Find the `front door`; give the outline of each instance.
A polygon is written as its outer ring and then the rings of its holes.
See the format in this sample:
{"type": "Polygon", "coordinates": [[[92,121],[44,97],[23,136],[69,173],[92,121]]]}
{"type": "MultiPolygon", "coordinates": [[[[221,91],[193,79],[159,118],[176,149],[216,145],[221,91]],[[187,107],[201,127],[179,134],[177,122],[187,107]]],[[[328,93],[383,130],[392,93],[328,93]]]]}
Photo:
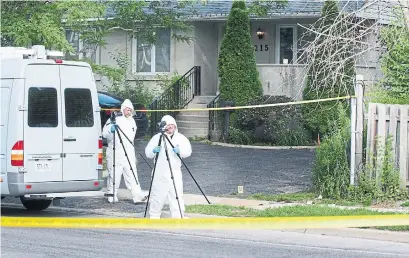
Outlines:
{"type": "Polygon", "coordinates": [[[60,181],[63,179],[62,174],[62,138],[61,99],[59,68],[57,65],[43,65],[33,64],[27,66],[26,73],[24,106],[27,108],[24,114],[24,163],[27,170],[25,176],[25,182],[39,182],[60,181]]]}
{"type": "Polygon", "coordinates": [[[100,114],[95,112],[93,107],[97,105],[97,95],[93,96],[90,89],[95,86],[92,73],[90,69],[86,67],[66,65],[60,65],[61,90],[63,95],[62,102],[63,109],[62,116],[63,140],[63,151],[65,156],[63,166],[63,181],[80,180],[90,180],[99,178],[97,169],[98,161],[99,120],[95,116],[100,114]]]}

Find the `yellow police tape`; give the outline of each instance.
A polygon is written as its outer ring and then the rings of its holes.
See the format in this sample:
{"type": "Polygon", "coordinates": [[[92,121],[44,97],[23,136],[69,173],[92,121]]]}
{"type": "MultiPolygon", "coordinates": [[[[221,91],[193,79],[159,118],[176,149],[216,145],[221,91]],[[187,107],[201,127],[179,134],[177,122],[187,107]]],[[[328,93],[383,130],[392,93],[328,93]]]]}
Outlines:
{"type": "MultiPolygon", "coordinates": [[[[235,110],[240,109],[259,108],[270,107],[279,106],[292,105],[305,104],[319,102],[323,102],[336,100],[349,99],[356,97],[354,96],[344,96],[340,97],[328,98],[322,99],[308,100],[291,102],[279,103],[268,104],[252,105],[242,106],[230,107],[208,108],[190,108],[186,109],[158,110],[136,110],[134,111],[145,112],[167,112],[194,111],[201,111],[222,110],[235,110]]],[[[121,110],[119,109],[109,109],[103,108],[101,110],[112,111],[121,110]]]]}
{"type": "Polygon", "coordinates": [[[145,218],[75,218],[71,217],[67,218],[33,217],[1,217],[1,227],[49,228],[94,228],[151,229],[294,229],[317,228],[343,228],[385,226],[396,226],[409,225],[409,214],[399,214],[397,215],[379,215],[357,216],[332,216],[298,217],[249,218],[200,218],[178,219],[167,219],[153,220],[145,218]]]}

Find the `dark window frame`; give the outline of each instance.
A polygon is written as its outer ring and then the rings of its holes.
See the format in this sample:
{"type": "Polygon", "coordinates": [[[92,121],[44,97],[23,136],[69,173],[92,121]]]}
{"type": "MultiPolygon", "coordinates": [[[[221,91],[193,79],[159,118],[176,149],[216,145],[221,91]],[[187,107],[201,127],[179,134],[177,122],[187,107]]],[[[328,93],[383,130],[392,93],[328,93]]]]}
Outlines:
{"type": "MultiPolygon", "coordinates": [[[[92,101],[93,101],[92,96],[91,90],[87,88],[75,88],[69,87],[71,88],[66,88],[64,89],[65,115],[65,126],[71,128],[91,128],[95,126],[95,114],[92,101]],[[90,97],[89,98],[89,103],[87,103],[88,107],[85,107],[85,105],[81,106],[80,110],[86,110],[85,108],[89,109],[89,111],[84,115],[79,116],[77,111],[75,116],[70,112],[73,112],[72,108],[73,106],[77,106],[78,102],[74,105],[72,104],[72,100],[67,100],[67,91],[80,91],[84,92],[85,91],[87,95],[86,98],[90,97]],[[91,119],[89,120],[89,124],[83,125],[78,125],[79,120],[75,120],[71,121],[68,119],[78,117],[84,118],[89,115],[90,113],[91,115],[91,119]]],[[[71,93],[68,93],[68,97],[69,95],[71,93]]]]}
{"type": "MultiPolygon", "coordinates": [[[[28,101],[27,114],[27,125],[32,128],[58,128],[59,124],[58,91],[55,87],[29,87],[28,92],[28,97],[27,103],[28,101]],[[38,95],[37,96],[39,90],[50,91],[54,91],[51,93],[55,94],[55,101],[52,106],[55,113],[49,115],[49,117],[54,116],[55,120],[50,124],[48,120],[47,123],[44,123],[44,119],[39,122],[33,122],[34,118],[32,117],[33,115],[37,117],[44,117],[48,116],[44,112],[44,109],[50,110],[49,107],[45,107],[46,103],[43,101],[37,101],[38,95]],[[41,107],[43,110],[38,112],[38,110],[33,110],[33,105],[38,103],[45,104],[41,107]],[[52,126],[42,126],[42,124],[49,124],[52,126]]],[[[46,98],[44,95],[42,99],[46,98]]]]}

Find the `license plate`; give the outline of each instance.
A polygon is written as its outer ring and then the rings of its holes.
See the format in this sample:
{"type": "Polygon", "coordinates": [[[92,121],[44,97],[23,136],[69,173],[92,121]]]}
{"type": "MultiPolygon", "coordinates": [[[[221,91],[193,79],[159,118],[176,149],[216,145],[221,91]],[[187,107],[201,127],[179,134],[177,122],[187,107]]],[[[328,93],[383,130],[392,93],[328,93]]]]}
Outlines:
{"type": "Polygon", "coordinates": [[[39,162],[35,164],[36,168],[36,171],[39,172],[47,172],[51,171],[51,163],[45,162],[39,162]]]}

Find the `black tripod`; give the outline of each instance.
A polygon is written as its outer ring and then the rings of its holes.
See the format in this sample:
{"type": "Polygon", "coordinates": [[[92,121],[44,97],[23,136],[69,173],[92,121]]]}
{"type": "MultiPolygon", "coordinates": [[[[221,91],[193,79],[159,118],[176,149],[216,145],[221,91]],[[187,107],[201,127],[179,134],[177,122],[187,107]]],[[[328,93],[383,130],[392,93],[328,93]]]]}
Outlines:
{"type": "MultiPolygon", "coordinates": [[[[134,144],[125,134],[119,126],[116,128],[119,129],[119,130],[133,147],[135,148],[134,144]]],[[[146,163],[149,167],[151,170],[152,168],[148,162],[139,151],[138,153],[146,163]]]]}
{"type": "Polygon", "coordinates": [[[107,193],[103,196],[112,197],[113,197],[113,203],[115,203],[116,195],[116,187],[115,189],[116,183],[115,179],[116,173],[115,160],[116,144],[116,140],[115,133],[117,133],[121,144],[123,149],[129,165],[133,176],[137,185],[139,185],[139,183],[135,175],[129,158],[123,143],[121,135],[119,131],[120,130],[128,140],[129,140],[122,130],[116,123],[116,116],[115,112],[112,112],[111,117],[111,124],[115,125],[115,131],[111,133],[113,133],[113,194],[109,194],[107,193]]]}
{"type": "MultiPolygon", "coordinates": [[[[163,139],[165,152],[170,171],[171,175],[171,178],[173,182],[176,198],[177,199],[181,218],[183,218],[183,215],[181,209],[179,198],[177,191],[172,169],[171,165],[167,148],[167,144],[166,141],[170,144],[173,149],[175,147],[174,146],[167,136],[164,133],[166,129],[166,122],[162,121],[159,125],[160,132],[161,134],[157,145],[160,149],[162,140],[163,139]]],[[[146,217],[147,210],[149,202],[152,186],[155,174],[156,167],[159,155],[159,152],[156,154],[154,167],[151,181],[149,191],[148,197],[145,209],[144,217],[146,217]]],[[[209,204],[210,204],[210,202],[191,173],[179,154],[177,154],[177,155],[186,168],[190,175],[209,204]]]]}

